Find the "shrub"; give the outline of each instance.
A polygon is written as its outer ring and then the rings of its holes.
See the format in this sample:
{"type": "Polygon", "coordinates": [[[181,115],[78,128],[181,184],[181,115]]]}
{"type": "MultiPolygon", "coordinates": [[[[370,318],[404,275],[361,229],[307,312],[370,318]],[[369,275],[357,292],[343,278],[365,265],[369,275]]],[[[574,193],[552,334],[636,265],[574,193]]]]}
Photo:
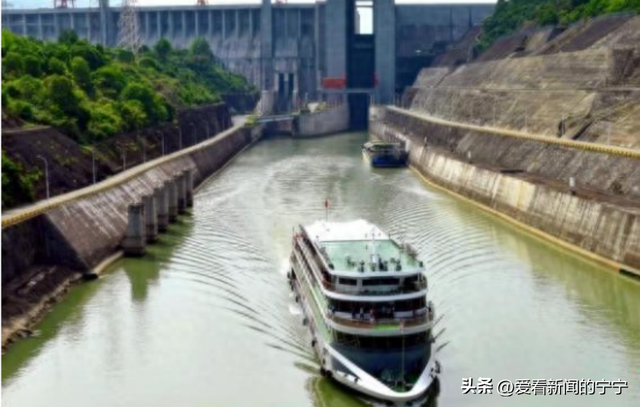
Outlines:
{"type": "Polygon", "coordinates": [[[2,73],[3,77],[8,76],[17,76],[21,75],[24,71],[24,60],[22,56],[16,52],[10,52],[5,56],[3,57],[2,64],[2,73]]]}
{"type": "Polygon", "coordinates": [[[88,63],[82,57],[78,57],[78,56],[73,58],[71,65],[71,69],[74,79],[78,85],[88,93],[92,93],[93,89],[93,86],[91,78],[91,71],[88,63]]]}
{"type": "Polygon", "coordinates": [[[47,71],[49,74],[60,75],[65,75],[66,73],[66,67],[64,63],[59,59],[55,57],[51,57],[48,61],[47,66],[47,71]]]}

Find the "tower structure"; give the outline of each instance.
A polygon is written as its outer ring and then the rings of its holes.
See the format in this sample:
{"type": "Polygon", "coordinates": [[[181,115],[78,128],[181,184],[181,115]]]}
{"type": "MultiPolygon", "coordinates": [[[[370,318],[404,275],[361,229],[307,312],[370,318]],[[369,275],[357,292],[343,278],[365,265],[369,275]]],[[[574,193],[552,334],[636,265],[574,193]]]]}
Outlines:
{"type": "Polygon", "coordinates": [[[67,8],[72,7],[70,8],[75,8],[75,0],[54,0],[54,8],[67,8]]]}
{"type": "Polygon", "coordinates": [[[122,6],[118,23],[119,35],[118,42],[118,46],[133,51],[136,55],[141,46],[141,42],[139,32],[139,25],[136,7],[136,0],[123,0],[122,6]]]}

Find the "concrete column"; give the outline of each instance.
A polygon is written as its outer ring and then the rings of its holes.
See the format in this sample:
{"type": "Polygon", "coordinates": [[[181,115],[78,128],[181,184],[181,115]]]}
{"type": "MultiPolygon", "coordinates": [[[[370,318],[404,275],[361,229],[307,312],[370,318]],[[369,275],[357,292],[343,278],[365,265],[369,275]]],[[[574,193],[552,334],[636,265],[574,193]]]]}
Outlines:
{"type": "Polygon", "coordinates": [[[148,195],[143,197],[144,210],[145,220],[145,224],[146,242],[153,242],[157,241],[158,237],[158,220],[154,195],[148,195]]]}
{"type": "Polygon", "coordinates": [[[165,183],[165,187],[167,191],[168,195],[168,214],[169,222],[173,223],[177,220],[178,212],[178,193],[177,189],[176,180],[174,179],[165,183]]]}
{"type": "Polygon", "coordinates": [[[39,13],[38,16],[38,37],[40,40],[44,40],[43,28],[43,24],[42,17],[43,17],[42,13],[39,13]]]}
{"type": "Polygon", "coordinates": [[[186,199],[186,204],[189,208],[193,206],[194,199],[193,182],[193,170],[186,170],[184,174],[185,176],[186,199]]]}
{"type": "Polygon", "coordinates": [[[390,103],[394,100],[395,94],[396,58],[390,57],[396,55],[396,13],[394,0],[376,0],[374,3],[374,22],[375,44],[375,71],[379,77],[378,92],[378,99],[382,104],[390,103]]]}
{"type": "Polygon", "coordinates": [[[235,37],[239,37],[240,35],[240,10],[236,9],[234,14],[235,14],[235,31],[234,35],[235,37]]]}
{"type": "Polygon", "coordinates": [[[154,189],[154,196],[156,209],[157,219],[158,231],[164,232],[168,229],[169,219],[168,196],[168,189],[166,184],[162,186],[154,189]]]}
{"type": "Polygon", "coordinates": [[[214,15],[212,10],[210,10],[206,13],[208,13],[208,36],[209,38],[213,38],[213,28],[214,20],[213,15],[214,15]]]}
{"type": "Polygon", "coordinates": [[[91,13],[86,11],[85,16],[87,31],[87,39],[90,43],[92,38],[91,27],[91,13]]]}
{"type": "Polygon", "coordinates": [[[182,11],[181,16],[182,20],[182,24],[183,38],[187,39],[187,27],[186,20],[187,22],[186,15],[186,11],[182,11]]]}
{"type": "Polygon", "coordinates": [[[168,32],[167,38],[173,38],[175,37],[174,18],[175,13],[170,10],[168,11],[167,12],[168,32]]]}
{"type": "Polygon", "coordinates": [[[222,31],[222,39],[226,39],[227,35],[226,20],[226,12],[223,8],[220,12],[221,12],[222,31]]]}
{"type": "Polygon", "coordinates": [[[54,39],[56,39],[59,37],[60,33],[60,26],[59,17],[58,19],[59,14],[57,12],[53,14],[54,26],[54,39]]]}
{"type": "Polygon", "coordinates": [[[137,202],[130,205],[128,209],[128,223],[124,238],[121,244],[122,248],[126,255],[138,256],[145,253],[146,237],[145,231],[144,206],[141,202],[137,202]]]}
{"type": "Polygon", "coordinates": [[[260,37],[261,75],[261,86],[262,90],[273,90],[273,83],[272,81],[274,73],[273,64],[273,31],[272,24],[273,20],[272,15],[272,7],[271,0],[262,0],[260,22],[260,37]]]}
{"type": "Polygon", "coordinates": [[[150,31],[150,12],[146,12],[144,13],[145,19],[145,31],[144,29],[146,40],[148,41],[150,37],[151,32],[150,31]]]}
{"type": "Polygon", "coordinates": [[[194,16],[195,22],[194,20],[195,26],[195,34],[196,38],[200,37],[200,23],[199,19],[200,11],[195,9],[194,16]]]}
{"type": "Polygon", "coordinates": [[[161,17],[162,13],[161,11],[157,11],[156,14],[156,20],[157,34],[156,36],[158,40],[161,38],[162,38],[162,30],[161,17]]]}
{"type": "Polygon", "coordinates": [[[181,173],[175,178],[175,182],[177,187],[178,212],[180,214],[186,213],[187,205],[187,198],[186,189],[185,174],[181,173]]]}
{"type": "Polygon", "coordinates": [[[100,14],[100,41],[103,46],[109,46],[110,31],[109,26],[110,28],[109,15],[110,11],[109,6],[109,0],[99,0],[100,14]]]}

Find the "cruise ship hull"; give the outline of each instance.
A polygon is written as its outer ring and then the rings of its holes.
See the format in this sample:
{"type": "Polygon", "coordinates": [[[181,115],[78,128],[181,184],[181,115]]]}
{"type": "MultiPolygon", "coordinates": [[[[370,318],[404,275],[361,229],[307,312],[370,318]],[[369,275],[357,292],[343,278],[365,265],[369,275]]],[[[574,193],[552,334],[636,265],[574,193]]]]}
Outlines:
{"type": "MultiPolygon", "coordinates": [[[[311,344],[316,355],[321,364],[321,370],[322,374],[351,389],[378,400],[391,403],[398,406],[418,406],[423,404],[430,395],[441,367],[430,350],[431,344],[426,344],[429,348],[428,359],[420,371],[419,376],[409,391],[395,391],[354,362],[355,356],[348,357],[344,351],[340,351],[341,345],[337,344],[326,332],[325,324],[317,309],[314,309],[314,299],[310,297],[310,289],[301,275],[301,271],[293,267],[290,281],[291,287],[304,315],[304,322],[308,327],[313,338],[311,344]]],[[[406,361],[408,366],[410,361],[406,361]]]]}

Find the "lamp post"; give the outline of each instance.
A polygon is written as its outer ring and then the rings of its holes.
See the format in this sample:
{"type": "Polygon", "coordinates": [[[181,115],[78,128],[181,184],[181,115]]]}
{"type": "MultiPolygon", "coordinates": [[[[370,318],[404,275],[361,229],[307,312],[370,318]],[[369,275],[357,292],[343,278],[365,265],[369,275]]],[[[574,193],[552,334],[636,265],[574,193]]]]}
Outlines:
{"type": "Polygon", "coordinates": [[[46,198],[49,199],[50,197],[49,175],[48,168],[48,161],[43,157],[39,155],[38,154],[37,158],[43,161],[45,169],[45,176],[46,194],[46,198]]]}
{"type": "Polygon", "coordinates": [[[93,184],[97,183],[96,182],[96,170],[95,153],[93,145],[91,148],[92,162],[92,176],[93,184]]]}
{"type": "Polygon", "coordinates": [[[137,137],[142,147],[142,158],[144,164],[146,161],[146,143],[144,139],[144,137],[140,137],[139,133],[137,137]]]}
{"type": "Polygon", "coordinates": [[[160,132],[157,132],[160,134],[162,141],[161,145],[162,151],[162,156],[166,155],[165,154],[165,137],[164,133],[160,132]]]}

